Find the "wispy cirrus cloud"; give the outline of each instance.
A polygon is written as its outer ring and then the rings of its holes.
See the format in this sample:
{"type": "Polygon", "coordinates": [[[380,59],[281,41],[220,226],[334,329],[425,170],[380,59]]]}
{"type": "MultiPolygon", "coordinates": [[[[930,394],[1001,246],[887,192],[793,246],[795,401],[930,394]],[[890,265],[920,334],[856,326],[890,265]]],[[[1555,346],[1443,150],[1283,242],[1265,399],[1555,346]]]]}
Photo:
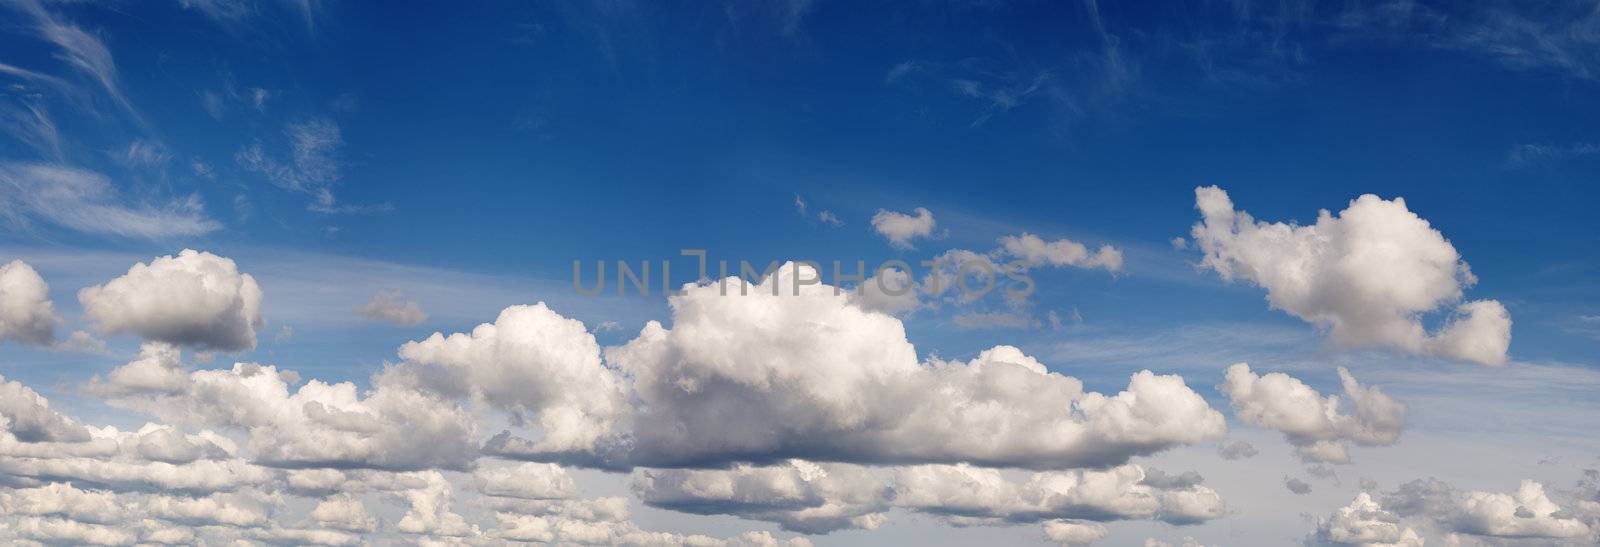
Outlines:
{"type": "Polygon", "coordinates": [[[10,6],[33,18],[33,29],[39,37],[58,47],[57,58],[93,79],[105,92],[109,98],[142,125],[144,120],[122,91],[115,62],[111,51],[99,37],[69,22],[60,19],[37,0],[11,0],[10,6]]]}
{"type": "Polygon", "coordinates": [[[39,163],[0,162],[0,215],[22,227],[40,221],[81,232],[143,238],[203,235],[219,229],[221,224],[208,217],[198,196],[192,195],[157,204],[129,204],[107,177],[98,173],[73,167],[39,163]]]}
{"type": "Polygon", "coordinates": [[[290,147],[290,158],[284,161],[267,152],[259,141],[243,148],[235,154],[235,162],[245,169],[261,174],[271,183],[287,190],[308,194],[314,199],[307,209],[319,213],[360,213],[388,211],[392,208],[389,204],[357,205],[338,203],[332,188],[342,180],[343,163],[340,155],[345,143],[339,125],[326,118],[314,118],[306,121],[287,124],[284,132],[290,147]]]}

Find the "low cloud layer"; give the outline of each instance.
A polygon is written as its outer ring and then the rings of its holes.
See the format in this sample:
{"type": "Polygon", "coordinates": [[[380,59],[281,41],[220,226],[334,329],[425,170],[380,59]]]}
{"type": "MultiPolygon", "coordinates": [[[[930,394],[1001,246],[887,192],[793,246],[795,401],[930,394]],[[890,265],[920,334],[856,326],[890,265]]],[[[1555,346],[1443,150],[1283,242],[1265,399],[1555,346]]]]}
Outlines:
{"type": "Polygon", "coordinates": [[[139,356],[78,386],[81,392],[158,420],[132,431],[89,425],[58,411],[28,386],[0,378],[0,479],[5,485],[6,537],[53,543],[182,543],[228,541],[346,545],[387,537],[619,544],[771,545],[780,540],[764,532],[717,538],[647,532],[631,522],[628,497],[584,497],[567,467],[631,470],[638,500],[657,508],[775,523],[787,532],[811,534],[880,527],[895,509],[930,515],[957,526],[1035,524],[1045,539],[1074,545],[1106,536],[1105,522],[1139,520],[1191,525],[1225,515],[1222,499],[1193,473],[1169,475],[1128,461],[1175,447],[1221,439],[1225,419],[1179,377],[1136,372],[1121,393],[1097,394],[1012,346],[996,346],[968,360],[919,359],[897,318],[869,310],[825,285],[802,286],[798,294],[772,290],[815,275],[789,263],[741,297],[722,297],[716,284],[692,285],[673,299],[672,329],[651,321],[629,342],[603,351],[586,326],[543,305],[513,306],[472,331],[411,341],[364,386],[306,378],[281,366],[243,361],[209,369],[185,358],[188,350],[241,349],[253,345],[263,294],[252,278],[224,256],[186,251],[133,266],[126,275],[79,292],[87,314],[101,330],[144,337],[139,356]],[[401,508],[399,520],[380,518],[382,504],[401,508]],[[999,468],[1037,469],[1020,479],[999,468]]]}
{"type": "Polygon", "coordinates": [[[1391,491],[1379,494],[1361,492],[1348,506],[1335,510],[1330,517],[1318,520],[1316,528],[1307,539],[1307,544],[1336,546],[1369,545],[1418,547],[1424,544],[1424,534],[1429,532],[1452,539],[1458,544],[1468,537],[1489,545],[1508,544],[1569,545],[1592,544],[1600,540],[1600,492],[1589,482],[1580,483],[1580,490],[1562,492],[1565,503],[1557,503],[1541,482],[1525,480],[1512,492],[1506,493],[1463,489],[1432,478],[1408,482],[1391,491]]]}

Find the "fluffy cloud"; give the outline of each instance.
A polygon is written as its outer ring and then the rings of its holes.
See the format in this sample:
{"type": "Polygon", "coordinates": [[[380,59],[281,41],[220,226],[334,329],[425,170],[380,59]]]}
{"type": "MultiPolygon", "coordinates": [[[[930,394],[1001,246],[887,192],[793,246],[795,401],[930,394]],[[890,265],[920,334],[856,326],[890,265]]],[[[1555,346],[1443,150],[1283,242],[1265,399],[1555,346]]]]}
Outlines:
{"type": "MultiPolygon", "coordinates": [[[[804,538],[783,541],[760,531],[727,538],[644,531],[631,521],[627,498],[581,498],[566,470],[550,464],[490,465],[480,467],[470,480],[452,480],[441,470],[389,471],[378,467],[408,461],[419,445],[402,446],[385,439],[389,434],[356,414],[384,405],[381,378],[369,398],[349,404],[342,384],[309,391],[315,381],[291,396],[274,368],[240,364],[228,371],[194,371],[182,390],[153,390],[144,401],[152,411],[172,419],[182,413],[199,422],[253,425],[239,428],[251,445],[242,451],[230,438],[206,430],[193,435],[170,425],[149,424],[135,432],[85,426],[50,409],[47,402],[24,385],[0,380],[0,500],[0,538],[58,544],[214,544],[244,541],[304,545],[350,545],[380,543],[488,543],[509,539],[578,544],[659,545],[810,545],[804,538]],[[331,460],[318,455],[291,461],[281,457],[285,453],[306,454],[308,439],[330,445],[318,454],[367,453],[361,441],[390,456],[331,460]],[[492,512],[493,523],[478,522],[456,509],[464,488],[472,503],[492,512]],[[405,509],[396,520],[379,520],[368,507],[372,496],[405,509]],[[221,407],[228,401],[240,403],[231,414],[221,407]],[[310,509],[298,514],[291,499],[310,509]],[[271,393],[294,400],[274,401],[271,393]],[[264,467],[255,461],[289,468],[264,467]]],[[[399,419],[413,428],[424,417],[407,415],[399,419]]],[[[421,443],[430,442],[429,425],[421,425],[421,443]]]]}
{"type": "Polygon", "coordinates": [[[32,488],[21,488],[0,493],[0,514],[64,518],[82,522],[100,524],[115,523],[124,518],[127,509],[118,502],[115,495],[108,491],[88,491],[76,488],[68,483],[51,483],[32,488]]]}
{"type": "Polygon", "coordinates": [[[370,320],[387,322],[400,326],[415,326],[426,320],[427,316],[418,303],[406,299],[404,295],[397,291],[382,291],[375,294],[372,299],[358,310],[363,317],[370,320]]]}
{"type": "Polygon", "coordinates": [[[1226,460],[1235,460],[1251,458],[1260,452],[1251,444],[1244,441],[1234,441],[1226,444],[1219,445],[1218,452],[1221,457],[1226,460]]]}
{"type": "Polygon", "coordinates": [[[355,496],[348,494],[340,494],[323,499],[316,505],[308,516],[322,527],[352,532],[370,532],[377,528],[377,520],[369,514],[363,504],[355,496]]]}
{"type": "Polygon", "coordinates": [[[88,440],[90,436],[88,429],[70,418],[50,408],[47,400],[23,384],[0,377],[0,431],[19,441],[28,443],[41,442],[75,442],[88,440]]]}
{"type": "Polygon", "coordinates": [[[262,325],[261,312],[262,293],[253,277],[239,272],[233,260],[208,253],[185,249],[179,255],[158,257],[147,264],[136,264],[124,275],[101,285],[82,289],[78,295],[86,316],[106,332],[130,332],[150,340],[211,350],[236,351],[253,348],[256,342],[255,329],[262,325]]]}
{"type": "Polygon", "coordinates": [[[573,479],[559,466],[546,463],[523,463],[516,466],[479,470],[475,474],[479,489],[487,495],[500,497],[535,500],[558,499],[574,497],[577,490],[573,479]]]}
{"type": "Polygon", "coordinates": [[[1382,505],[1402,517],[1420,517],[1428,519],[1444,531],[1492,538],[1565,539],[1583,538],[1589,541],[1596,541],[1595,530],[1572,510],[1564,509],[1548,497],[1543,484],[1529,480],[1523,480],[1517,490],[1511,494],[1480,491],[1464,491],[1434,478],[1407,483],[1382,497],[1382,505]]]}
{"type": "Polygon", "coordinates": [[[822,284],[793,286],[794,280],[816,278],[807,267],[790,263],[753,287],[729,277],[726,296],[718,283],[685,286],[685,294],[672,297],[673,329],[651,321],[632,342],[607,350],[603,361],[596,343],[580,322],[561,317],[543,305],[508,307],[493,324],[480,325],[469,334],[437,335],[401,348],[403,363],[384,373],[392,382],[448,396],[467,396],[509,413],[516,430],[535,428],[537,441],[509,429],[488,442],[487,451],[506,457],[609,468],[648,467],[714,467],[736,462],[767,464],[794,458],[855,463],[956,463],[1043,468],[1119,465],[1134,456],[1221,437],[1225,420],[1178,377],[1142,372],[1132,375],[1127,390],[1113,395],[1085,392],[1079,380],[1054,373],[1013,347],[995,347],[969,362],[934,360],[920,363],[899,319],[860,308],[853,298],[822,284]]]}
{"type": "Polygon", "coordinates": [[[1108,531],[1104,526],[1097,524],[1055,520],[1046,522],[1044,526],[1045,537],[1051,541],[1064,546],[1088,545],[1100,540],[1108,535],[1108,531]]]}
{"type": "Polygon", "coordinates": [[[921,511],[963,518],[1007,522],[1037,522],[1053,519],[1068,519],[1102,521],[1137,519],[1154,519],[1177,524],[1190,524],[1222,517],[1226,508],[1216,491],[1199,484],[1198,476],[1174,478],[1130,464],[1102,470],[1077,470],[1034,473],[1023,483],[1009,481],[999,470],[960,465],[914,466],[900,469],[895,476],[895,505],[921,511]]]}
{"type": "Polygon", "coordinates": [[[892,246],[901,249],[909,249],[913,248],[912,239],[931,237],[936,224],[933,215],[929,210],[920,207],[915,209],[915,216],[881,209],[876,212],[871,219],[871,225],[877,233],[888,239],[892,246]]]}
{"type": "Polygon", "coordinates": [[[141,345],[139,358],[111,371],[105,380],[95,376],[86,387],[87,391],[99,395],[112,397],[140,393],[177,393],[189,386],[188,367],[183,363],[180,348],[161,342],[148,342],[141,345]]]}
{"type": "Polygon", "coordinates": [[[598,343],[581,322],[558,315],[542,304],[534,306],[513,306],[502,311],[494,323],[480,325],[470,333],[436,334],[424,340],[405,344],[399,351],[407,366],[388,373],[395,382],[412,383],[452,397],[470,397],[513,413],[515,420],[538,426],[545,433],[538,442],[523,449],[554,457],[601,457],[618,448],[610,435],[629,414],[626,388],[619,373],[602,364],[598,343]]]}
{"type": "Polygon", "coordinates": [[[31,266],[19,260],[15,260],[0,267],[0,342],[13,341],[36,345],[49,345],[53,339],[55,326],[59,321],[48,295],[48,286],[31,266]]]}
{"type": "Polygon", "coordinates": [[[1422,547],[1425,541],[1411,528],[1402,526],[1397,516],[1385,510],[1365,492],[1361,492],[1348,506],[1337,509],[1328,519],[1318,519],[1317,529],[1307,541],[1309,545],[1382,547],[1422,547]]]}
{"type": "Polygon", "coordinates": [[[1324,396],[1297,379],[1282,373],[1254,374],[1246,363],[1237,363],[1227,369],[1225,382],[1217,388],[1230,399],[1237,418],[1248,423],[1281,431],[1296,448],[1300,457],[1309,462],[1348,463],[1350,459],[1345,442],[1352,442],[1365,446],[1385,446],[1396,442],[1404,428],[1406,407],[1384,394],[1376,387],[1362,387],[1343,366],[1338,369],[1344,391],[1344,399],[1351,403],[1353,414],[1339,413],[1340,398],[1333,395],[1324,396]]]}
{"type": "Polygon", "coordinates": [[[794,457],[862,463],[954,463],[1049,468],[1121,464],[1132,456],[1219,437],[1225,428],[1222,418],[1177,376],[1159,376],[1146,371],[1133,375],[1126,391],[1112,396],[1084,391],[1079,380],[1054,373],[1014,348],[999,346],[968,362],[934,360],[920,364],[898,319],[861,309],[826,285],[801,286],[798,296],[786,289],[774,297],[770,285],[788,287],[796,272],[803,279],[814,275],[788,264],[742,297],[723,297],[715,286],[687,286],[685,295],[673,297],[673,329],[651,321],[635,340],[607,352],[608,359],[633,379],[633,392],[644,410],[635,414],[632,436],[639,466],[713,465],[727,461],[774,462],[794,457]]]}
{"type": "Polygon", "coordinates": [[[1001,239],[1002,249],[1010,255],[1032,264],[1059,266],[1071,266],[1085,268],[1102,268],[1112,272],[1119,272],[1123,264],[1122,252],[1110,245],[1102,245],[1098,250],[1091,254],[1084,244],[1068,239],[1062,239],[1048,243],[1034,234],[1024,233],[1019,236],[1008,236],[1001,239]]]}
{"type": "Polygon", "coordinates": [[[1266,289],[1270,305],[1326,329],[1335,343],[1349,347],[1385,347],[1416,354],[1436,355],[1491,365],[1505,364],[1511,336],[1509,315],[1499,301],[1483,300],[1461,303],[1464,289],[1477,281],[1450,242],[1428,222],[1407,209],[1404,199],[1386,200],[1363,194],[1336,216],[1324,209],[1313,226],[1255,221],[1248,213],[1236,211],[1226,192],[1216,187],[1196,188],[1196,205],[1203,217],[1192,229],[1192,238],[1205,255],[1201,264],[1229,280],[1243,279],[1266,289]],[[1424,330],[1421,314],[1453,307],[1454,315],[1432,335],[1424,330]]]}
{"type": "MultiPolygon", "coordinates": [[[[353,466],[389,469],[464,468],[476,457],[476,422],[458,405],[435,395],[392,384],[380,375],[374,379],[374,387],[363,397],[354,384],[347,382],[332,384],[313,379],[291,392],[290,385],[298,382],[298,375],[269,365],[237,363],[229,370],[194,370],[177,383],[178,389],[164,383],[151,384],[147,390],[136,389],[129,383],[115,384],[113,404],[145,411],[175,423],[236,430],[248,434],[247,449],[253,459],[265,465],[289,467],[353,466]]],[[[114,370],[110,378],[135,376],[129,369],[143,366],[144,359],[114,370]]]]}

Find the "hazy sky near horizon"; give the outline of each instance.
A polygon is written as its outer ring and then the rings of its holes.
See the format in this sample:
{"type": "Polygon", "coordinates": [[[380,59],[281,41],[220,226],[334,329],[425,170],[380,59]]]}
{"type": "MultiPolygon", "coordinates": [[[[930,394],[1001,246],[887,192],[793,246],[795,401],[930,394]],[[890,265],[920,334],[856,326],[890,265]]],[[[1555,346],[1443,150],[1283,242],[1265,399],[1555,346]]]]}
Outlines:
{"type": "Polygon", "coordinates": [[[371,7],[351,2],[236,0],[98,3],[0,0],[0,539],[49,543],[669,543],[1251,545],[1586,545],[1600,541],[1600,423],[1600,235],[1594,215],[1600,159],[1600,3],[1189,2],[1168,6],[1091,2],[846,3],[812,0],[698,3],[606,1],[371,7]],[[743,263],[784,265],[758,288],[796,289],[746,297],[715,294],[743,263]],[[619,264],[649,263],[650,294],[617,294],[619,264]],[[594,284],[597,263],[607,267],[601,296],[574,289],[594,284]]]}

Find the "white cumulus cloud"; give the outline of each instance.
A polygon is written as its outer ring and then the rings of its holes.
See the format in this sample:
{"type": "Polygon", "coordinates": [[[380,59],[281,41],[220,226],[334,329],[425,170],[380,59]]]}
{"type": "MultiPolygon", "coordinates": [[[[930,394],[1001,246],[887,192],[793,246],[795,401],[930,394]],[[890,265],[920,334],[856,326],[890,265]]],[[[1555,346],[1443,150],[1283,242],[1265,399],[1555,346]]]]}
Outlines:
{"type": "Polygon", "coordinates": [[[77,293],[86,316],[104,332],[129,332],[150,340],[208,350],[238,351],[256,347],[256,329],[264,324],[261,315],[262,291],[252,276],[240,272],[233,260],[209,253],[185,249],[176,256],[165,256],[132,266],[127,274],[101,285],[84,288],[77,293]]]}
{"type": "Polygon", "coordinates": [[[0,342],[12,341],[35,345],[49,345],[53,339],[55,326],[59,321],[48,294],[49,286],[30,265],[19,260],[15,260],[0,267],[0,342]]]}
{"type": "Polygon", "coordinates": [[[1365,446],[1383,446],[1395,443],[1404,429],[1406,407],[1374,387],[1361,386],[1343,366],[1338,369],[1344,391],[1343,399],[1333,395],[1324,396],[1301,381],[1283,373],[1254,374],[1245,363],[1237,363],[1227,369],[1225,382],[1217,387],[1231,402],[1236,418],[1248,423],[1280,431],[1296,447],[1300,457],[1309,462],[1348,463],[1350,459],[1345,443],[1350,442],[1365,446]],[[1353,413],[1340,413],[1341,401],[1349,401],[1353,413]]]}
{"type": "Polygon", "coordinates": [[[415,326],[426,320],[427,315],[417,302],[406,299],[405,295],[398,291],[381,291],[374,294],[372,299],[358,309],[359,313],[368,320],[388,322],[400,326],[415,326]]]}
{"type": "Polygon", "coordinates": [[[913,249],[913,239],[930,237],[933,233],[936,223],[932,214],[928,209],[919,207],[914,210],[914,215],[881,209],[876,212],[871,219],[871,225],[876,232],[886,238],[896,249],[913,249]]]}
{"type": "Polygon", "coordinates": [[[1332,342],[1349,347],[1384,347],[1415,354],[1434,355],[1492,365],[1505,364],[1511,337],[1511,318],[1503,305],[1493,299],[1462,302],[1464,289],[1477,282],[1466,263],[1440,232],[1406,206],[1404,199],[1385,200],[1370,194],[1355,199],[1337,215],[1321,210],[1314,225],[1260,222],[1244,211],[1236,211],[1227,193],[1215,186],[1196,188],[1196,205],[1203,219],[1192,228],[1193,241],[1205,255],[1201,264],[1229,280],[1241,279],[1265,288],[1270,305],[1327,330],[1332,342]],[[1421,315],[1440,310],[1454,312],[1433,334],[1424,330],[1421,315]]]}

